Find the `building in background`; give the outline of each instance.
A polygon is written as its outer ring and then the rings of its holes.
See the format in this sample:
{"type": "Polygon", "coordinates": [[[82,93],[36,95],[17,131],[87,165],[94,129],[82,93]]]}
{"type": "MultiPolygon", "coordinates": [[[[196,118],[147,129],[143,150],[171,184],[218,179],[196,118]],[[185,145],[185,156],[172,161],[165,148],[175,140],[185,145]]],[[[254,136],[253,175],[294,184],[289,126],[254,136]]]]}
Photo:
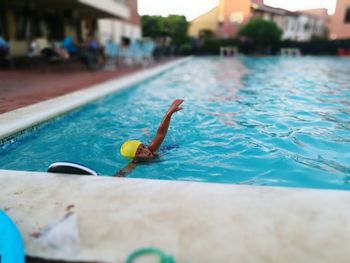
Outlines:
{"type": "Polygon", "coordinates": [[[214,8],[208,12],[196,18],[190,23],[189,32],[190,37],[199,38],[203,32],[210,30],[214,35],[219,38],[226,38],[234,36],[237,31],[242,24],[246,23],[250,19],[251,15],[251,1],[249,0],[232,1],[226,0],[219,0],[219,5],[214,8]]]}
{"type": "Polygon", "coordinates": [[[126,25],[121,28],[117,26],[113,28],[115,35],[129,36],[140,35],[140,29],[135,29],[133,25],[137,26],[139,23],[136,0],[31,0],[2,0],[0,3],[0,33],[10,44],[12,55],[16,56],[25,55],[28,51],[28,45],[31,40],[35,38],[44,38],[54,42],[60,42],[67,36],[73,36],[78,42],[82,42],[89,37],[102,38],[98,40],[103,40],[104,35],[99,31],[104,29],[100,27],[100,20],[108,19],[121,21],[125,21],[126,25]]]}
{"type": "Polygon", "coordinates": [[[271,7],[264,5],[258,5],[252,4],[252,17],[258,17],[275,22],[278,26],[283,32],[282,39],[287,41],[287,39],[297,41],[308,41],[314,38],[325,38],[327,35],[327,28],[328,14],[326,8],[316,9],[302,10],[293,12],[283,9],[271,7]]]}
{"type": "Polygon", "coordinates": [[[138,39],[140,39],[142,35],[140,17],[137,11],[137,0],[124,0],[130,10],[130,14],[129,18],[121,20],[122,19],[100,19],[98,23],[99,27],[99,38],[102,43],[106,43],[110,39],[117,43],[121,43],[122,39],[127,39],[131,41],[138,39]]]}
{"type": "Polygon", "coordinates": [[[265,5],[263,0],[220,0],[218,6],[206,13],[200,16],[192,21],[189,30],[189,35],[199,39],[202,33],[209,30],[218,38],[225,38],[234,37],[241,26],[248,22],[252,17],[260,17],[267,20],[273,21],[282,29],[283,33],[282,39],[287,39],[299,41],[308,41],[315,37],[325,37],[327,33],[327,23],[328,15],[326,9],[316,9],[293,12],[284,9],[276,8],[265,5]]]}
{"type": "Polygon", "coordinates": [[[332,17],[329,24],[330,36],[331,39],[350,39],[350,0],[337,0],[336,8],[335,13],[332,17]]]}

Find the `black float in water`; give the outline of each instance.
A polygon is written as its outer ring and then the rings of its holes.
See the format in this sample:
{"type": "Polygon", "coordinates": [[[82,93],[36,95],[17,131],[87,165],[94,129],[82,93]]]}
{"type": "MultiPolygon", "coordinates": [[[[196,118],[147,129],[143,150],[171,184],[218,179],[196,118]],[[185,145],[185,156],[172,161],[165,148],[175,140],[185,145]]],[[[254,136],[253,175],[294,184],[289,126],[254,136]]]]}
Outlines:
{"type": "Polygon", "coordinates": [[[97,176],[97,173],[93,170],[82,165],[77,163],[67,162],[56,162],[54,163],[53,163],[49,166],[47,171],[53,173],[75,174],[82,175],[92,175],[97,176]]]}

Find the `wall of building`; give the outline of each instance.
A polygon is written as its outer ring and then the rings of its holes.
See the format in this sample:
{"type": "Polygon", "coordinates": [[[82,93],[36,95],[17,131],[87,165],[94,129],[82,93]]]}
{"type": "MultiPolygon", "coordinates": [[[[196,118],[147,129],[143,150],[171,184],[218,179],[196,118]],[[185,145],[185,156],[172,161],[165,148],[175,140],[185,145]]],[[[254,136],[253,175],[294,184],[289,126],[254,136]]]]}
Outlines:
{"type": "Polygon", "coordinates": [[[252,3],[256,4],[260,6],[264,5],[264,0],[252,0],[252,3]]]}
{"type": "Polygon", "coordinates": [[[188,33],[191,37],[198,38],[199,38],[201,30],[209,30],[215,33],[217,29],[218,17],[218,7],[215,7],[215,8],[193,20],[190,24],[188,33]]]}
{"type": "Polygon", "coordinates": [[[218,16],[219,24],[217,32],[217,36],[221,38],[225,38],[232,37],[236,34],[240,26],[241,26],[249,20],[251,16],[251,1],[249,0],[232,1],[228,0],[220,0],[219,5],[219,12],[218,16]]]}
{"type": "Polygon", "coordinates": [[[105,44],[110,38],[116,43],[120,44],[123,37],[129,38],[132,41],[142,38],[142,33],[141,26],[140,17],[137,11],[137,0],[125,0],[125,2],[128,6],[130,11],[130,15],[128,19],[124,20],[112,19],[101,19],[98,21],[99,33],[99,39],[102,44],[105,44]]]}
{"type": "Polygon", "coordinates": [[[329,24],[330,34],[330,38],[333,39],[350,39],[350,23],[345,23],[345,15],[348,8],[350,8],[350,0],[338,0],[337,2],[335,14],[332,16],[329,24]]]}
{"type": "Polygon", "coordinates": [[[101,19],[98,23],[99,23],[99,41],[103,44],[104,44],[110,39],[111,39],[116,43],[121,44],[121,41],[123,37],[127,37],[128,38],[132,41],[139,39],[142,37],[141,27],[140,26],[118,20],[105,19],[101,19]]]}
{"type": "Polygon", "coordinates": [[[283,32],[282,36],[282,40],[287,40],[285,39],[294,40],[296,39],[297,30],[297,26],[298,20],[296,16],[292,16],[288,15],[284,17],[284,28],[282,28],[283,32]]]}

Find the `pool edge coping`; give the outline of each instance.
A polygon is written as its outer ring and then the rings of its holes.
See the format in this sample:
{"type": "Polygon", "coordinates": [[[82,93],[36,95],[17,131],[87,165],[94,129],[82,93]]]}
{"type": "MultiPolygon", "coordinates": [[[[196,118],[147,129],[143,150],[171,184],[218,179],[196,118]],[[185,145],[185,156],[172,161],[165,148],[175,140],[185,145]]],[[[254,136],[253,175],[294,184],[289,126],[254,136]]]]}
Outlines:
{"type": "Polygon", "coordinates": [[[3,190],[0,194],[0,207],[13,218],[21,232],[25,242],[27,255],[52,260],[59,260],[97,262],[121,262],[130,253],[141,246],[151,244],[174,256],[180,262],[226,262],[227,257],[236,262],[255,262],[264,257],[269,257],[272,262],[348,262],[350,252],[347,245],[350,241],[350,226],[348,220],[350,212],[347,208],[350,201],[350,193],[346,191],[276,187],[264,187],[241,185],[143,179],[133,179],[52,174],[48,177],[47,173],[0,170],[0,186],[3,190]],[[73,207],[70,211],[76,214],[81,244],[68,253],[61,249],[45,245],[32,234],[58,221],[67,214],[67,207],[73,207]],[[221,248],[212,250],[214,244],[221,248]],[[322,246],[329,249],[320,250],[322,246]],[[210,254],[202,253],[210,250],[210,254]]]}

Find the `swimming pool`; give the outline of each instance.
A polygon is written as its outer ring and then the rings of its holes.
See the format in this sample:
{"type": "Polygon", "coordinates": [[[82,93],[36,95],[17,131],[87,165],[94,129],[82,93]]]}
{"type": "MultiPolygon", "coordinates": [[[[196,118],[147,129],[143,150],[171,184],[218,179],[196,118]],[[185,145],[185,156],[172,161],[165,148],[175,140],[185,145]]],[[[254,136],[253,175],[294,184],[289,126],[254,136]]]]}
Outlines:
{"type": "Polygon", "coordinates": [[[349,189],[350,169],[350,75],[350,59],[323,57],[285,58],[272,57],[258,58],[243,57],[239,58],[195,58],[160,75],[126,90],[89,104],[39,129],[8,147],[2,147],[0,158],[0,169],[36,171],[46,171],[49,164],[55,161],[72,161],[82,163],[95,170],[101,175],[112,175],[129,162],[118,154],[120,146],[127,139],[139,139],[147,143],[155,133],[164,113],[174,98],[185,98],[184,110],[175,114],[167,136],[160,151],[160,158],[152,163],[139,165],[128,177],[260,185],[344,189],[349,189]]]}

